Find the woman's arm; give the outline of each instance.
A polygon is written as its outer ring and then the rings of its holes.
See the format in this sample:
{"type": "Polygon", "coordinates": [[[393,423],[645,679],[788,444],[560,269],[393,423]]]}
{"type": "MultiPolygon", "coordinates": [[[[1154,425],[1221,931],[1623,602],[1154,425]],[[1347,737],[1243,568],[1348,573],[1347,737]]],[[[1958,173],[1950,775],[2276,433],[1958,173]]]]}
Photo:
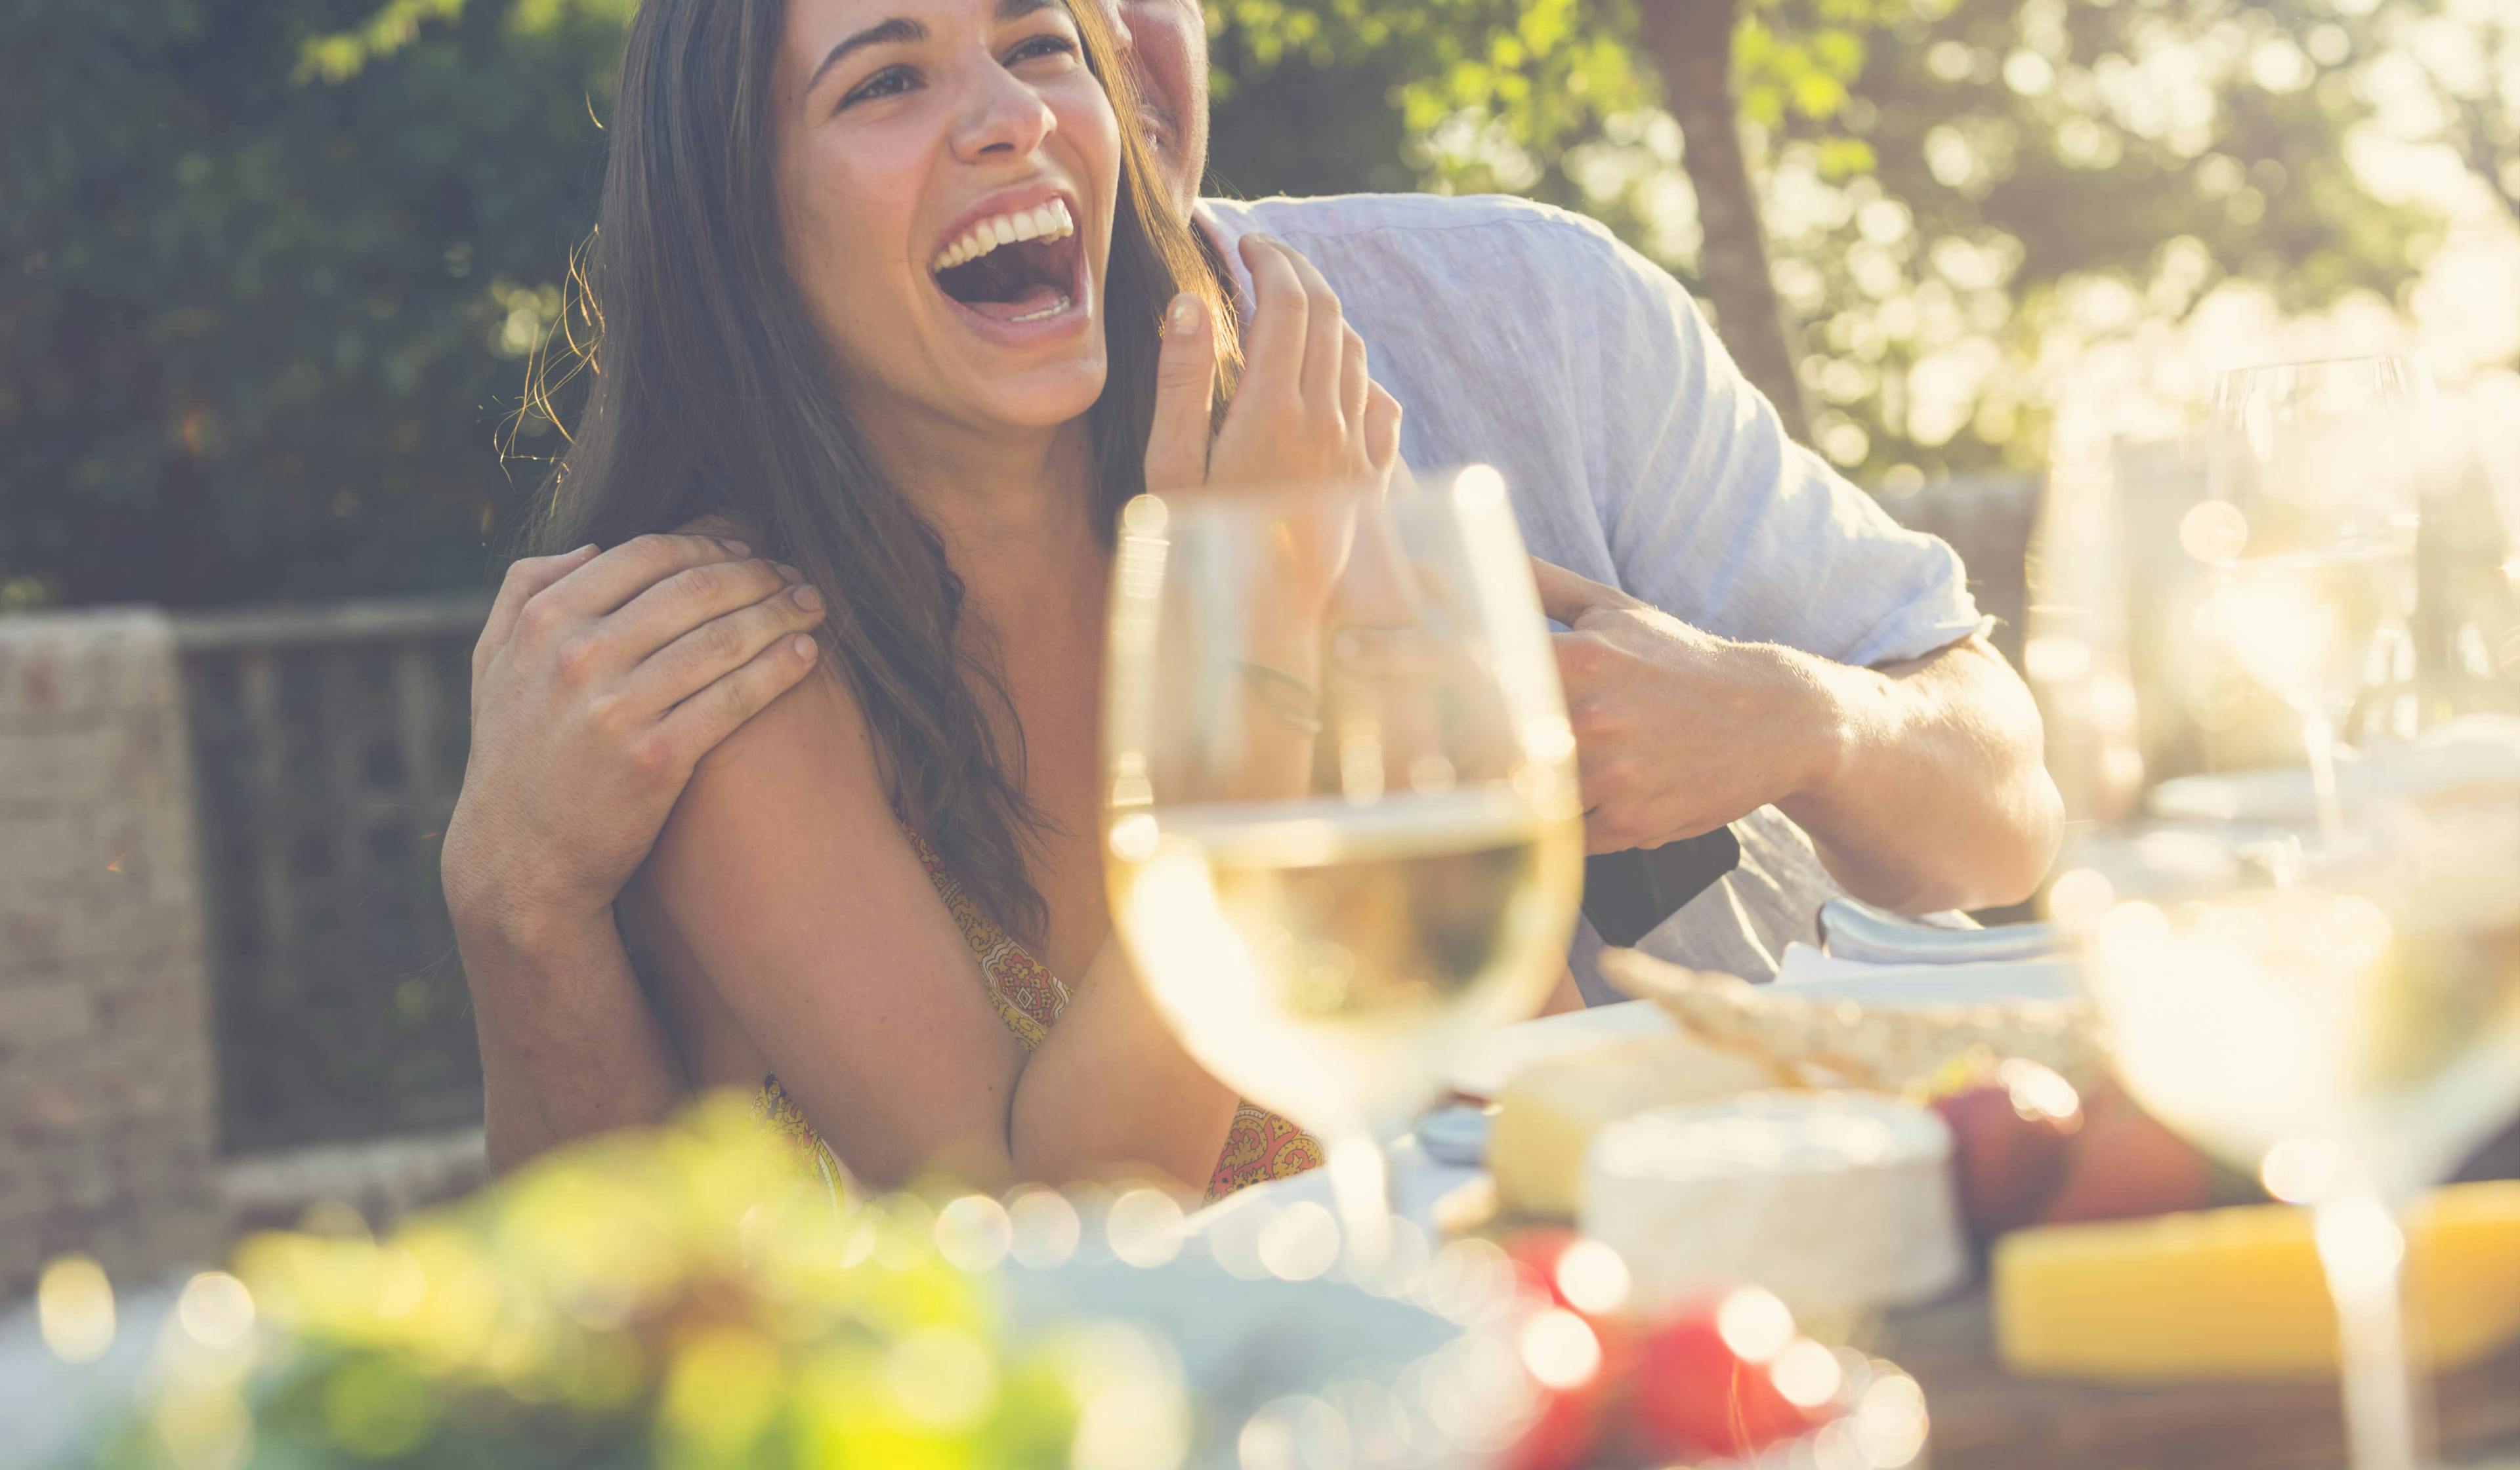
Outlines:
{"type": "Polygon", "coordinates": [[[1011,1146],[1019,1178],[1051,1181],[1109,1176],[1121,1165],[1147,1166],[1193,1190],[1204,1190],[1219,1158],[1239,1099],[1188,1055],[1147,996],[1116,940],[1107,941],[1078,985],[1063,1017],[1023,1068],[1011,1124],[1011,1146]]]}
{"type": "Polygon", "coordinates": [[[850,1170],[876,1185],[904,1182],[940,1162],[975,1185],[1097,1176],[1147,1165],[1193,1186],[1205,1183],[1236,1107],[1232,1093],[1188,1061],[1111,948],[1073,983],[1068,1010],[1029,1058],[993,1007],[982,972],[886,803],[870,735],[840,682],[826,670],[753,719],[703,765],[664,831],[638,888],[644,921],[667,927],[802,1110],[850,1170]]]}

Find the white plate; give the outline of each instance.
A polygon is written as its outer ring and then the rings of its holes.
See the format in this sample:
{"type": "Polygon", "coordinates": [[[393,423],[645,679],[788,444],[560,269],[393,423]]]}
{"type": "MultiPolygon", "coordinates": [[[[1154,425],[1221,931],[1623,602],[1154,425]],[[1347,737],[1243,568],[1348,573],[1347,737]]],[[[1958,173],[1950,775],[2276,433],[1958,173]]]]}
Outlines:
{"type": "Polygon", "coordinates": [[[1816,1001],[1853,1001],[1874,1009],[1920,1009],[2029,1001],[2059,1002],[2075,1000],[2081,993],[2072,962],[2065,959],[2003,960],[1947,964],[1879,964],[1828,956],[1807,945],[1789,944],[1776,983],[1777,991],[1816,1001]]]}
{"type": "MultiPolygon", "coordinates": [[[[2520,720],[2498,716],[2470,716],[2439,728],[2412,744],[2340,752],[2337,776],[2340,795],[2348,805],[2385,801],[2423,802],[2477,789],[2508,791],[2520,783],[2520,720]]],[[[2306,770],[2281,768],[2176,778],[2159,783],[2147,798],[2152,814],[2170,820],[2301,825],[2317,820],[2310,779],[2306,770]]]]}
{"type": "Polygon", "coordinates": [[[1496,1097],[1515,1075],[1535,1063],[1571,1050],[1625,1037],[1676,1034],[1676,1025],[1660,1006],[1649,1001],[1631,1001],[1563,1013],[1498,1028],[1457,1059],[1445,1081],[1455,1092],[1487,1101],[1496,1097]]]}

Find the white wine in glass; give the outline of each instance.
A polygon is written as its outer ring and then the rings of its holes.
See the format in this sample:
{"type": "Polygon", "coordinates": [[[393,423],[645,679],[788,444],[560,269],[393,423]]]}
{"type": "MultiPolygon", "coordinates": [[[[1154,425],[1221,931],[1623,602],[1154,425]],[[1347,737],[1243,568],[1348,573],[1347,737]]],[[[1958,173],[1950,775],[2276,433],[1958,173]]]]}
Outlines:
{"type": "Polygon", "coordinates": [[[1192,1054],[1225,1083],[1322,1136],[1358,1261],[1373,1261],[1389,1225],[1378,1144],[1439,1093],[1448,1063],[1489,1029],[1534,1015],[1562,972],[1580,896],[1584,847],[1572,742],[1537,594],[1499,476],[1476,469],[1387,495],[1202,496],[1134,502],[1124,516],[1105,686],[1106,860],[1114,922],[1149,994],[1192,1054]]]}
{"type": "Polygon", "coordinates": [[[2121,1078],[2150,1111],[2200,1147],[2262,1177],[2272,1194],[2317,1208],[2320,1255],[2337,1307],[2356,1470],[2414,1470],[2419,1436],[2401,1314],[2402,1209],[2520,1111],[2520,789],[2424,811],[2402,807],[2356,813],[2353,826],[2302,848],[2232,827],[2178,827],[2090,848],[2051,890],[2050,909],[2080,936],[2085,982],[2107,1028],[2121,1078]]]}

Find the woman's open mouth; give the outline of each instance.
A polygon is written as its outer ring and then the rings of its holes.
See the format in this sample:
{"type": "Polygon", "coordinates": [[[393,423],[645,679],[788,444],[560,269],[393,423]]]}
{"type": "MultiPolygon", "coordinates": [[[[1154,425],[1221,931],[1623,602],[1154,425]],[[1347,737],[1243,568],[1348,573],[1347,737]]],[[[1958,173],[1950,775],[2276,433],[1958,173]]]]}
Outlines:
{"type": "Polygon", "coordinates": [[[1073,309],[1081,292],[1081,243],[1064,200],[1055,198],[1035,207],[1002,213],[978,221],[937,254],[930,266],[933,279],[948,297],[986,321],[1013,327],[1050,322],[1073,309]]]}

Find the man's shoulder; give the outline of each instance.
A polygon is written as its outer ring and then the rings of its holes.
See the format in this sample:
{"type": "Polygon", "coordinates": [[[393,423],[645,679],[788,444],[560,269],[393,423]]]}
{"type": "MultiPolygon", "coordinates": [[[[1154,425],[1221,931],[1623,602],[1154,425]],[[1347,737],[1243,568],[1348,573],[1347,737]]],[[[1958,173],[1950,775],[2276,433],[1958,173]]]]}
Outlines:
{"type": "Polygon", "coordinates": [[[1427,194],[1358,194],[1302,198],[1277,197],[1250,201],[1207,200],[1202,206],[1237,235],[1259,229],[1300,244],[1381,243],[1410,255],[1465,250],[1594,258],[1603,267],[1621,260],[1617,239],[1600,223],[1571,211],[1510,196],[1450,196],[1427,194]]]}

